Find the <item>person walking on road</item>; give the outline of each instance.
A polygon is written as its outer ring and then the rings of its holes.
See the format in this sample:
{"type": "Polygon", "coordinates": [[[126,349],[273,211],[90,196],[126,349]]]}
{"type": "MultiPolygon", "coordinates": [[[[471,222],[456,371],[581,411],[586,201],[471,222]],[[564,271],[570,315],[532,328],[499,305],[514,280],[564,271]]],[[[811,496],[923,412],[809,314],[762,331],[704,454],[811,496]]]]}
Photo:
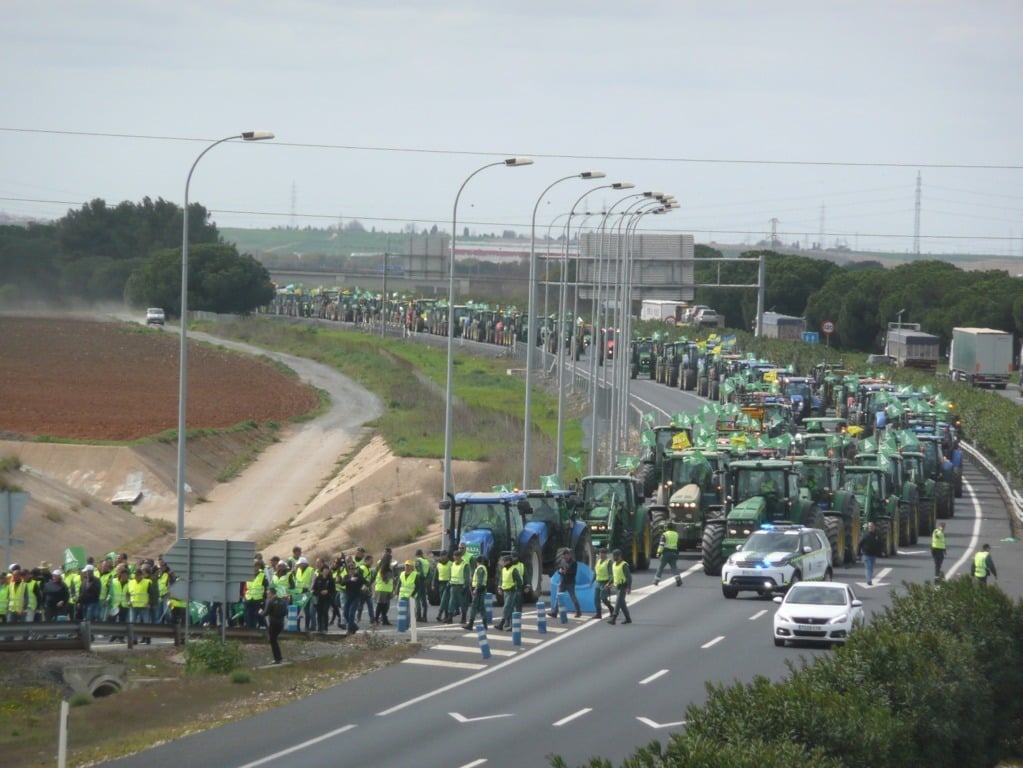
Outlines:
{"type": "Polygon", "coordinates": [[[488,628],[485,607],[485,601],[488,579],[488,571],[486,565],[486,558],[481,554],[476,559],[471,579],[471,590],[472,598],[467,621],[462,625],[465,630],[473,630],[475,619],[480,616],[484,629],[488,628]]]}
{"type": "Polygon", "coordinates": [[[631,616],[627,606],[627,596],[631,591],[632,578],[628,563],[624,560],[620,549],[613,550],[612,579],[617,596],[615,606],[608,623],[612,625],[616,624],[619,613],[624,617],[624,624],[632,623],[631,616]]]}
{"type": "Polygon", "coordinates": [[[449,598],[451,573],[452,565],[448,551],[442,551],[439,555],[437,563],[433,573],[436,584],[436,589],[439,595],[439,608],[437,618],[437,622],[445,622],[448,616],[447,609],[447,605],[449,598]]]}
{"type": "Polygon", "coordinates": [[[522,580],[520,571],[516,564],[507,556],[503,556],[502,561],[501,578],[499,590],[499,594],[503,595],[504,606],[501,620],[495,624],[495,629],[503,631],[511,631],[512,615],[517,610],[518,600],[522,587],[522,580]]]}
{"type": "Polygon", "coordinates": [[[559,611],[559,595],[561,591],[567,593],[572,604],[575,609],[575,617],[578,618],[582,616],[580,603],[575,593],[576,579],[578,572],[578,563],[575,559],[572,551],[564,547],[559,553],[557,564],[560,581],[557,591],[552,592],[552,601],[549,616],[557,618],[559,611]]]}
{"type": "Polygon", "coordinates": [[[941,521],[933,532],[931,538],[931,553],[934,564],[934,579],[942,579],[944,575],[941,569],[946,553],[946,537],[945,535],[946,523],[941,521]]]}
{"type": "Polygon", "coordinates": [[[668,528],[663,533],[660,539],[657,554],[659,563],[654,580],[654,586],[658,585],[663,572],[666,566],[670,567],[675,579],[676,586],[682,586],[681,575],[677,565],[679,536],[677,531],[668,528]]]}
{"type": "Polygon", "coordinates": [[[592,586],[595,586],[594,599],[596,610],[595,619],[602,619],[602,605],[606,606],[609,614],[613,613],[613,607],[610,601],[610,590],[612,571],[612,562],[608,557],[608,552],[606,548],[600,548],[594,565],[592,586]]]}
{"type": "Polygon", "coordinates": [[[864,563],[866,581],[868,586],[872,586],[872,581],[876,562],[876,558],[882,554],[884,547],[884,543],[881,538],[876,529],[875,523],[871,522],[867,526],[867,531],[861,539],[859,543],[857,554],[861,557],[864,563]]]}
{"type": "Polygon", "coordinates": [[[988,575],[993,575],[997,581],[997,573],[993,559],[990,553],[990,544],[985,543],[981,549],[975,553],[973,559],[972,574],[977,581],[986,584],[988,575]]]}

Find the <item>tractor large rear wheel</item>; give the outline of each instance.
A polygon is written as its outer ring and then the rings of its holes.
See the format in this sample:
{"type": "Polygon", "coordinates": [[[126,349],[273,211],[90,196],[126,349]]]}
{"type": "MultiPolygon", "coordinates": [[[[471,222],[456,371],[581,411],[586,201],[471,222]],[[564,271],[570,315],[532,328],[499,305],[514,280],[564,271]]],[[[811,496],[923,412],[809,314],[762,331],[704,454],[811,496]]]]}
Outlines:
{"type": "Polygon", "coordinates": [[[954,513],[954,508],[953,491],[951,486],[944,481],[935,482],[934,487],[936,514],[939,519],[944,519],[952,517],[954,513]]]}
{"type": "Polygon", "coordinates": [[[923,536],[930,536],[934,530],[936,526],[935,504],[934,499],[923,499],[920,508],[920,512],[918,520],[918,535],[923,536]]]}
{"type": "Polygon", "coordinates": [[[828,540],[831,546],[832,558],[832,564],[837,565],[844,561],[844,555],[846,546],[845,541],[845,531],[842,518],[836,515],[827,515],[825,519],[825,529],[828,540]]]}
{"type": "Polygon", "coordinates": [[[702,540],[702,559],[704,574],[712,576],[720,576],[724,560],[723,551],[723,542],[725,531],[725,520],[716,520],[705,523],[702,540]]]}
{"type": "Polygon", "coordinates": [[[645,570],[649,569],[653,546],[650,516],[644,516],[642,527],[635,539],[634,544],[635,558],[634,562],[636,570],[645,570]]]}
{"type": "Polygon", "coordinates": [[[530,588],[524,591],[523,596],[524,602],[534,603],[539,599],[543,576],[541,548],[534,538],[528,544],[523,554],[523,561],[525,565],[525,586],[530,588]]]}
{"type": "Polygon", "coordinates": [[[589,530],[585,530],[579,536],[576,542],[574,550],[575,560],[586,565],[591,568],[595,562],[594,552],[591,535],[589,530]]]}

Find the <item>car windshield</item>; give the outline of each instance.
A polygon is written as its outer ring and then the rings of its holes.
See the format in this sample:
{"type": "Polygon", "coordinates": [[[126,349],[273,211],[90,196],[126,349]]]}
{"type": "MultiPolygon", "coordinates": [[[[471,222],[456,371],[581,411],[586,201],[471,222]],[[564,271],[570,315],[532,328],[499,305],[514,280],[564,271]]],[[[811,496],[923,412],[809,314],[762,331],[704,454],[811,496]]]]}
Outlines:
{"type": "Polygon", "coordinates": [[[494,503],[481,503],[479,504],[466,504],[463,510],[461,520],[461,527],[463,532],[481,528],[488,528],[500,531],[504,526],[504,509],[502,504],[494,503]]]}
{"type": "Polygon", "coordinates": [[[812,585],[798,585],[791,589],[785,600],[786,604],[815,605],[840,606],[846,605],[846,590],[812,585]]]}
{"type": "Polygon", "coordinates": [[[777,531],[775,532],[761,532],[751,535],[743,547],[743,551],[747,553],[769,553],[778,552],[789,553],[798,551],[799,535],[777,531]]]}

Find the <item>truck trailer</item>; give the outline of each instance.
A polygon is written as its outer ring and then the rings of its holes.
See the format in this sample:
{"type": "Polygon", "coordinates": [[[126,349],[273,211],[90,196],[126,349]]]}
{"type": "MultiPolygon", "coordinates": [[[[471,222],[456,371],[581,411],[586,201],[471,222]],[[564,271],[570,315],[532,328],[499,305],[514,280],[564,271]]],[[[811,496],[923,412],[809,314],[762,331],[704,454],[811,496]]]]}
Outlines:
{"type": "Polygon", "coordinates": [[[642,299],[640,320],[650,320],[661,321],[674,326],[682,322],[685,311],[688,307],[687,302],[679,300],[647,299],[642,299]]]}
{"type": "Polygon", "coordinates": [[[763,337],[768,338],[801,341],[806,328],[804,318],[772,312],[763,312],[763,337]]]}
{"type": "Polygon", "coordinates": [[[921,331],[918,323],[889,323],[885,345],[885,354],[889,356],[897,366],[917,368],[935,371],[939,355],[939,337],[921,331]]]}
{"type": "Polygon", "coordinates": [[[972,386],[1005,389],[1010,379],[1013,367],[1013,339],[1011,333],[985,328],[958,328],[953,328],[952,340],[949,353],[948,377],[953,380],[966,382],[972,386]]]}

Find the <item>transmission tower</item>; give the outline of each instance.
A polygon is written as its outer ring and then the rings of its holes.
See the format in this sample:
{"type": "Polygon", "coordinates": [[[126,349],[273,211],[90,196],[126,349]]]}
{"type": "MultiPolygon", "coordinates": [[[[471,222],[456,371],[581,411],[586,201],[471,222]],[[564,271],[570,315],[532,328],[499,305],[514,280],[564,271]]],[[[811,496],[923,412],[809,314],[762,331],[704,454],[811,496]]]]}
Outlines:
{"type": "Polygon", "coordinates": [[[915,255],[920,255],[920,233],[921,211],[921,190],[922,186],[921,177],[921,173],[918,171],[916,182],[915,205],[914,237],[913,240],[913,251],[915,255]]]}
{"type": "Polygon", "coordinates": [[[780,220],[776,217],[769,219],[771,226],[771,234],[770,239],[771,247],[775,249],[779,245],[777,233],[777,226],[780,220]]]}
{"type": "Polygon", "coordinates": [[[824,243],[826,212],[826,207],[823,203],[820,210],[818,250],[827,250],[824,243]]]}

